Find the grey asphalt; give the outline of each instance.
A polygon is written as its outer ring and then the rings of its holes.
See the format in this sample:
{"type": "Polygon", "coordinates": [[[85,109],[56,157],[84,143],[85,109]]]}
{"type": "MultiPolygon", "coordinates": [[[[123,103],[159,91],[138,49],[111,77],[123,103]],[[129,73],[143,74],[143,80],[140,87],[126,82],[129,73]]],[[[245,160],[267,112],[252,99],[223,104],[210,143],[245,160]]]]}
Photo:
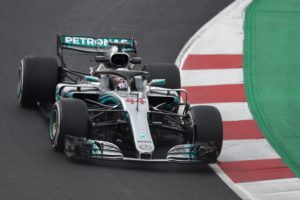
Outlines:
{"type": "Polygon", "coordinates": [[[72,162],[67,160],[63,154],[56,153],[50,148],[48,134],[48,123],[38,110],[24,109],[18,106],[16,98],[17,66],[21,58],[26,55],[46,55],[55,56],[56,33],[98,36],[134,36],[138,41],[139,55],[144,58],[144,63],[155,62],[174,62],[180,50],[188,39],[206,22],[229,4],[232,0],[127,0],[63,0],[0,0],[0,7],[0,134],[0,199],[7,200],[12,199],[33,200],[37,199],[50,200],[71,199],[78,200],[110,199],[138,200],[155,199],[187,199],[191,200],[212,199],[232,200],[239,199],[217,176],[208,166],[157,164],[147,164],[112,162],[72,162]]]}

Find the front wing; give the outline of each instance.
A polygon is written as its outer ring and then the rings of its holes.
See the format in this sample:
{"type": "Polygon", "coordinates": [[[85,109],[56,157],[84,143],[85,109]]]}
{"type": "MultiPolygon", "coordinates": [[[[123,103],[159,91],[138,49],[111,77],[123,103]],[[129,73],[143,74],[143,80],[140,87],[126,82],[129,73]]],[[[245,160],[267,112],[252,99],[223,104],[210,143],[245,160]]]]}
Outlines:
{"type": "Polygon", "coordinates": [[[122,152],[120,148],[116,145],[112,143],[104,141],[94,140],[89,139],[82,137],[76,137],[67,135],[65,139],[65,154],[70,158],[96,159],[105,160],[125,160],[132,161],[155,162],[192,163],[212,163],[216,162],[216,157],[217,149],[214,145],[206,143],[189,144],[185,144],[177,145],[171,148],[168,152],[165,159],[153,159],[150,157],[138,157],[134,158],[130,157],[125,157],[122,152]]]}

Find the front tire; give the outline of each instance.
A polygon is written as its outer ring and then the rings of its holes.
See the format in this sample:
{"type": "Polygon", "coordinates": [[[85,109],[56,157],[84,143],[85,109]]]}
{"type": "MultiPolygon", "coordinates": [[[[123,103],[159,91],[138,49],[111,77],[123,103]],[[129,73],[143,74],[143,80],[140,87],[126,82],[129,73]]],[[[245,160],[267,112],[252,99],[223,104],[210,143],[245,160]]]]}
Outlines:
{"type": "Polygon", "coordinates": [[[50,123],[50,138],[51,146],[56,150],[60,152],[64,151],[65,141],[65,135],[69,135],[77,137],[87,137],[89,132],[89,123],[88,110],[87,106],[85,102],[79,99],[62,99],[55,103],[52,110],[51,114],[50,123]]]}
{"type": "Polygon", "coordinates": [[[18,71],[18,76],[17,95],[19,103],[23,107],[32,107],[36,106],[37,102],[46,103],[53,103],[55,99],[55,89],[59,79],[59,71],[58,64],[56,59],[51,57],[29,56],[25,56],[21,61],[18,71]]]}
{"type": "Polygon", "coordinates": [[[195,106],[191,108],[191,115],[193,123],[195,126],[195,131],[194,129],[195,137],[194,142],[205,142],[212,143],[216,146],[217,150],[217,153],[215,159],[220,155],[222,147],[223,141],[223,127],[221,115],[218,109],[212,106],[195,106]]]}

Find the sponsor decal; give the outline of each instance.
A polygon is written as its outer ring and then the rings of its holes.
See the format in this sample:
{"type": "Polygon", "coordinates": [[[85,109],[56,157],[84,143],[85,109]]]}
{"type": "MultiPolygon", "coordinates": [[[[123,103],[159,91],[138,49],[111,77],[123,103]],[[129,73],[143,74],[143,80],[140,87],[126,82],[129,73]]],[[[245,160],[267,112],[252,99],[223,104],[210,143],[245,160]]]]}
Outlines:
{"type": "Polygon", "coordinates": [[[140,134],[140,139],[147,139],[147,136],[145,132],[144,132],[140,134]]]}
{"type": "Polygon", "coordinates": [[[146,151],[150,151],[154,148],[151,146],[146,144],[144,145],[139,145],[139,148],[142,150],[146,151]]]}
{"type": "Polygon", "coordinates": [[[62,36],[62,43],[65,45],[75,46],[94,47],[110,47],[109,42],[119,43],[123,43],[131,45],[133,41],[131,39],[115,38],[99,38],[99,39],[84,37],[66,36],[62,36]]]}
{"type": "Polygon", "coordinates": [[[151,143],[152,145],[152,142],[150,141],[137,140],[138,143],[151,143]]]}
{"type": "Polygon", "coordinates": [[[138,102],[142,104],[146,103],[145,102],[145,99],[144,98],[140,98],[136,99],[130,97],[126,99],[126,102],[131,102],[129,103],[134,104],[138,102]]]}

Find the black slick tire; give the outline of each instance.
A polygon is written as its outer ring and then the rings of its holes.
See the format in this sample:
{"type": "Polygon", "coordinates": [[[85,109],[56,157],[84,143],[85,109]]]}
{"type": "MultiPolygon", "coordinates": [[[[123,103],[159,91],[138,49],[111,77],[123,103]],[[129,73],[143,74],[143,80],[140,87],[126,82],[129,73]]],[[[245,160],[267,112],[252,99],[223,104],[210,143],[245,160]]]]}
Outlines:
{"type": "Polygon", "coordinates": [[[212,106],[195,106],[191,108],[191,114],[193,123],[195,126],[195,142],[213,142],[214,144],[217,148],[217,154],[215,159],[220,155],[222,147],[223,141],[223,127],[221,115],[218,109],[212,106]]]}
{"type": "Polygon", "coordinates": [[[175,89],[180,89],[181,87],[181,82],[179,69],[175,64],[165,63],[154,63],[152,64],[144,65],[143,70],[149,72],[148,81],[149,82],[154,79],[164,79],[166,80],[166,84],[162,87],[166,88],[175,89]]]}
{"type": "Polygon", "coordinates": [[[18,78],[17,95],[19,102],[22,107],[32,107],[36,106],[37,102],[46,103],[53,103],[55,100],[55,89],[59,79],[59,71],[58,64],[56,59],[52,57],[30,56],[26,56],[21,60],[18,72],[18,78]]]}
{"type": "MultiPolygon", "coordinates": [[[[179,68],[174,64],[168,63],[154,63],[146,65],[142,68],[143,71],[147,71],[148,73],[148,82],[151,82],[151,80],[156,79],[165,79],[166,83],[165,85],[161,86],[162,88],[175,89],[180,89],[181,87],[181,80],[179,68]]],[[[180,92],[178,92],[178,102],[180,102],[180,92]]],[[[177,113],[179,109],[179,107],[177,107],[173,112],[177,113]]]]}
{"type": "Polygon", "coordinates": [[[68,135],[79,137],[87,137],[89,130],[89,125],[88,110],[87,106],[85,102],[79,99],[73,99],[62,99],[56,102],[53,107],[51,114],[50,123],[50,138],[51,146],[56,150],[60,152],[64,151],[65,141],[65,136],[68,135]]]}

